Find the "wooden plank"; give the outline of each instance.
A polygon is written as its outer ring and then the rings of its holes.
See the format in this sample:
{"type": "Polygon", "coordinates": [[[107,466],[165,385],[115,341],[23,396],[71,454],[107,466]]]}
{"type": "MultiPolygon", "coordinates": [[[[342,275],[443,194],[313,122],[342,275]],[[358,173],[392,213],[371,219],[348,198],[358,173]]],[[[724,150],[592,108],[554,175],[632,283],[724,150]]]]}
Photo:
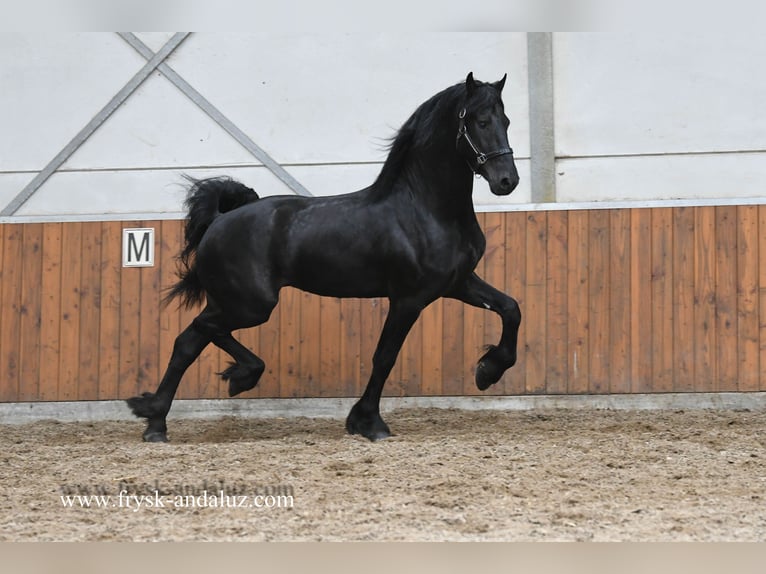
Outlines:
{"type": "Polygon", "coordinates": [[[689,392],[694,390],[695,383],[694,360],[695,353],[694,316],[694,250],[695,244],[694,207],[678,207],[673,210],[673,339],[674,343],[673,356],[673,391],[678,392],[689,392]]]}
{"type": "Polygon", "coordinates": [[[760,352],[759,361],[761,366],[759,388],[762,391],[766,391],[766,205],[759,205],[759,222],[758,226],[759,248],[759,258],[758,262],[759,272],[759,344],[760,352]]]}
{"type": "Polygon", "coordinates": [[[610,248],[610,212],[606,210],[593,210],[590,215],[589,242],[589,320],[590,378],[589,393],[604,393],[610,390],[610,363],[611,355],[609,298],[610,284],[609,252],[610,248]]]}
{"type": "Polygon", "coordinates": [[[340,366],[341,396],[348,397],[354,397],[361,395],[361,357],[361,341],[360,337],[361,319],[361,301],[357,299],[342,299],[340,303],[340,366]]]}
{"type": "Polygon", "coordinates": [[[339,397],[341,385],[338,379],[340,360],[340,300],[332,297],[322,297],[320,301],[320,325],[316,336],[320,336],[320,388],[323,397],[339,397]]]}
{"type": "MultiPolygon", "coordinates": [[[[4,278],[4,264],[8,267],[4,251],[4,237],[9,224],[0,224],[0,387],[3,386],[4,370],[2,366],[5,357],[4,336],[5,332],[3,328],[4,318],[6,311],[6,307],[4,304],[3,292],[4,278]]],[[[0,390],[0,401],[7,400],[2,398],[7,391],[0,390]]]]}
{"type": "Polygon", "coordinates": [[[464,334],[464,303],[451,299],[443,299],[442,304],[442,328],[443,332],[442,349],[442,374],[441,393],[447,396],[454,396],[463,394],[464,362],[463,342],[464,334]]]}
{"type": "Polygon", "coordinates": [[[421,393],[422,374],[423,321],[421,317],[415,323],[408,334],[401,350],[398,362],[400,369],[398,378],[394,377],[387,385],[389,389],[388,395],[403,396],[415,396],[421,393]]]}
{"type": "MultiPolygon", "coordinates": [[[[505,293],[505,257],[506,253],[505,244],[505,218],[503,213],[485,213],[484,231],[486,239],[486,249],[484,257],[484,280],[491,285],[501,291],[505,293]]],[[[484,311],[484,345],[498,345],[502,334],[502,321],[498,314],[491,311],[484,311]]],[[[504,376],[495,384],[488,389],[483,394],[498,395],[504,394],[504,376]]]]}
{"type": "Polygon", "coordinates": [[[631,217],[629,209],[609,210],[609,305],[609,345],[610,353],[609,360],[610,366],[609,393],[631,393],[631,310],[630,299],[632,282],[631,247],[631,217]]]}
{"type": "MultiPolygon", "coordinates": [[[[139,349],[140,343],[141,278],[140,268],[121,268],[120,274],[119,327],[119,361],[118,392],[119,398],[124,399],[146,391],[154,392],[155,388],[145,388],[139,384],[140,353],[139,349]]],[[[121,229],[125,227],[142,227],[142,222],[121,223],[119,239],[121,245],[121,229]]],[[[121,256],[117,263],[121,266],[121,256]]]]}
{"type": "Polygon", "coordinates": [[[22,283],[22,270],[21,266],[23,235],[23,226],[19,224],[3,224],[2,229],[3,233],[1,278],[0,313],[2,317],[0,325],[0,402],[17,401],[19,396],[20,362],[19,346],[20,310],[22,283]]]}
{"type": "Polygon", "coordinates": [[[630,321],[631,333],[631,391],[640,393],[651,392],[653,383],[652,308],[653,283],[651,241],[651,227],[652,209],[634,209],[630,211],[631,224],[630,241],[631,275],[630,297],[631,305],[630,321]]]}
{"type": "Polygon", "coordinates": [[[9,224],[0,224],[0,401],[7,400],[13,400],[8,398],[8,388],[4,387],[5,373],[5,350],[4,346],[5,340],[5,329],[3,329],[4,314],[3,310],[7,308],[5,304],[5,300],[3,292],[3,286],[6,282],[7,278],[6,274],[4,270],[12,268],[5,253],[5,235],[8,230],[9,224]]]}
{"type": "Polygon", "coordinates": [[[65,224],[62,229],[61,306],[61,325],[59,380],[58,400],[78,400],[80,329],[80,297],[82,257],[82,223],[74,222],[65,224]]]}
{"type": "Polygon", "coordinates": [[[82,244],[80,287],[79,364],[78,387],[77,400],[95,400],[99,398],[99,345],[100,311],[102,294],[101,283],[102,240],[101,233],[101,224],[97,222],[87,222],[82,224],[82,244]]]}
{"type": "Polygon", "coordinates": [[[737,333],[738,343],[738,391],[758,391],[759,387],[761,366],[759,360],[759,269],[758,206],[737,206],[737,333]]]}
{"type": "Polygon", "coordinates": [[[589,273],[590,212],[586,210],[576,210],[568,213],[568,273],[567,284],[568,318],[567,328],[568,338],[568,392],[574,394],[588,393],[589,389],[590,369],[590,343],[589,296],[591,274],[589,273]]]}
{"type": "Polygon", "coordinates": [[[41,302],[40,315],[41,319],[40,332],[41,343],[40,350],[40,377],[39,399],[43,401],[52,401],[57,399],[58,391],[59,367],[61,292],[61,243],[62,223],[48,223],[43,225],[42,251],[41,302]]]}
{"type": "Polygon", "coordinates": [[[36,223],[30,223],[23,226],[22,260],[20,262],[22,269],[21,283],[22,287],[20,305],[20,346],[19,350],[20,374],[18,399],[22,401],[31,401],[38,400],[40,395],[39,364],[41,343],[40,338],[42,293],[41,289],[42,271],[42,245],[43,241],[42,224],[36,223]]]}
{"type": "Polygon", "coordinates": [[[714,207],[699,207],[695,209],[694,280],[694,348],[695,352],[694,367],[694,390],[698,392],[712,392],[717,388],[716,373],[717,368],[716,309],[716,212],[714,207]]]}
{"type": "Polygon", "coordinates": [[[547,249],[547,212],[529,212],[527,216],[526,235],[527,239],[525,311],[526,353],[526,392],[535,394],[544,393],[546,388],[546,379],[547,313],[547,297],[546,289],[547,267],[546,255],[547,249]]]}
{"type": "Polygon", "coordinates": [[[122,225],[118,222],[101,222],[101,249],[102,257],[100,273],[101,297],[99,320],[99,341],[98,345],[99,361],[99,399],[109,399],[126,398],[120,394],[120,331],[121,297],[121,233],[122,225]]]}
{"type": "Polygon", "coordinates": [[[423,328],[422,357],[422,380],[420,394],[427,396],[443,395],[442,385],[443,373],[443,358],[445,337],[444,326],[444,299],[439,299],[425,309],[420,320],[423,328]]]}
{"type": "Polygon", "coordinates": [[[674,287],[672,250],[673,246],[673,208],[657,208],[652,211],[651,245],[652,261],[652,322],[653,390],[659,392],[671,392],[673,388],[673,291],[674,287]]]}
{"type": "MultiPolygon", "coordinates": [[[[320,396],[320,380],[321,366],[320,297],[309,293],[301,292],[300,337],[299,369],[300,375],[300,396],[308,396],[313,397],[320,396]]],[[[368,360],[371,360],[371,353],[368,360]]]]}
{"type": "Polygon", "coordinates": [[[301,347],[300,343],[301,331],[301,295],[295,288],[283,288],[280,297],[281,312],[280,317],[280,336],[279,340],[281,361],[279,373],[280,387],[280,397],[295,397],[300,396],[300,381],[299,372],[301,347]]]}
{"type": "Polygon", "coordinates": [[[526,362],[527,358],[526,341],[526,272],[527,262],[526,247],[527,243],[526,230],[526,212],[509,212],[505,214],[505,262],[505,285],[506,293],[518,301],[522,314],[522,323],[520,328],[517,353],[518,358],[517,363],[504,377],[504,394],[523,394],[526,390],[526,362]]]}
{"type": "Polygon", "coordinates": [[[548,212],[547,223],[547,259],[546,285],[547,316],[546,375],[546,394],[565,394],[567,390],[568,366],[568,303],[567,292],[568,270],[568,213],[564,211],[548,212]]]}
{"type": "Polygon", "coordinates": [[[716,285],[717,289],[716,308],[716,325],[718,356],[717,391],[734,391],[738,390],[737,293],[737,206],[718,206],[716,210],[716,285]]]}

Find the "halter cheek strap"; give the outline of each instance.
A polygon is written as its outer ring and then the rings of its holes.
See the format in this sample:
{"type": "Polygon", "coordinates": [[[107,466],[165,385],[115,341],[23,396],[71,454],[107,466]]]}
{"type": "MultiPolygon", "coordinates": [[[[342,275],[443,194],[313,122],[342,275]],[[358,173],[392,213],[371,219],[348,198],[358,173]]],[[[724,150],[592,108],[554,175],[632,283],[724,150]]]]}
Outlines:
{"type": "Polygon", "coordinates": [[[500,149],[485,153],[479,150],[472,140],[468,133],[465,123],[466,109],[462,108],[458,116],[460,121],[456,141],[456,146],[459,145],[461,137],[465,139],[475,155],[476,167],[474,167],[469,161],[469,165],[474,172],[479,176],[478,168],[485,164],[490,160],[503,155],[513,154],[513,150],[509,147],[500,149]]]}

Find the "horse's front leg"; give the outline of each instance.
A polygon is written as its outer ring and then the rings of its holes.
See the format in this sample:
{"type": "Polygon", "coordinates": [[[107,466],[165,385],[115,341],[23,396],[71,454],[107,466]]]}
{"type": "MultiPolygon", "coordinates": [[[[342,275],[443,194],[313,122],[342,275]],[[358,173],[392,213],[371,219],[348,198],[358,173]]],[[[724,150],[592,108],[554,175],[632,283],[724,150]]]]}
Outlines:
{"type": "Polygon", "coordinates": [[[464,284],[458,286],[445,296],[460,300],[475,307],[488,309],[497,313],[502,319],[502,335],[498,346],[490,345],[488,350],[479,360],[476,371],[476,384],[479,390],[485,390],[500,379],[505,371],[516,363],[517,357],[517,351],[518,333],[521,321],[521,312],[517,301],[488,284],[473,273],[464,284]]]}
{"type": "Polygon", "coordinates": [[[346,421],[346,429],[349,434],[360,434],[373,441],[389,437],[391,434],[389,428],[380,416],[379,405],[384,384],[394,365],[405,338],[418,317],[424,306],[410,301],[392,300],[391,304],[373,359],[372,373],[363,395],[350,411],[346,421]]]}

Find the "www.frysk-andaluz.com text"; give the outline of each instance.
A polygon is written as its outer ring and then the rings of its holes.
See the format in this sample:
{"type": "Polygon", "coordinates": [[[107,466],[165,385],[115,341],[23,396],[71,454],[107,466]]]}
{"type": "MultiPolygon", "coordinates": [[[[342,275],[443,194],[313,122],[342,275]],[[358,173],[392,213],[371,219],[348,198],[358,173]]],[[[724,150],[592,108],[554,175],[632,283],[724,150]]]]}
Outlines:
{"type": "Polygon", "coordinates": [[[152,508],[251,508],[255,509],[272,508],[292,508],[294,504],[293,488],[289,485],[259,485],[244,483],[228,483],[224,481],[204,482],[198,485],[183,485],[161,486],[159,482],[138,484],[130,479],[120,479],[109,485],[102,484],[96,485],[70,484],[61,486],[61,504],[67,508],[123,508],[135,511],[152,508]]]}

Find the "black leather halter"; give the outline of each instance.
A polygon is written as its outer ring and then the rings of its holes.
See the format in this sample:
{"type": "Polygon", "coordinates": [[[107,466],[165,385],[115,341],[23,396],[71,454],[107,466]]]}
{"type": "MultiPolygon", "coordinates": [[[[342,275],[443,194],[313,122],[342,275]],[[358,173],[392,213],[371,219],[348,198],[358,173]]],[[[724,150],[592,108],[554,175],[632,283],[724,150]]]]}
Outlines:
{"type": "Polygon", "coordinates": [[[478,170],[483,165],[493,158],[509,154],[513,154],[513,150],[509,147],[500,149],[485,153],[479,150],[472,140],[467,131],[465,123],[466,109],[463,107],[459,113],[459,126],[456,141],[457,146],[461,138],[465,138],[468,144],[475,154],[476,167],[469,162],[469,165],[476,175],[481,175],[478,170]]]}

